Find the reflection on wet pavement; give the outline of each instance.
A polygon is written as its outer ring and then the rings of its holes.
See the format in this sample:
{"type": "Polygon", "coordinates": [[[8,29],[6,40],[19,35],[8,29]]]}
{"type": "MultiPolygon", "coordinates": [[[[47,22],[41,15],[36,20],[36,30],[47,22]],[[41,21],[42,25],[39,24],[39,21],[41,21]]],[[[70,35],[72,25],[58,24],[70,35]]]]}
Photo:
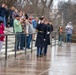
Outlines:
{"type": "Polygon", "coordinates": [[[0,63],[0,75],[76,75],[76,51],[75,47],[76,49],[76,44],[72,44],[70,45],[63,45],[62,47],[60,46],[53,46],[51,49],[51,45],[50,47],[49,45],[48,52],[47,56],[41,57],[36,57],[36,51],[33,51],[32,55],[30,52],[25,55],[23,54],[17,56],[17,59],[9,58],[8,61],[3,61],[3,59],[0,63]]]}

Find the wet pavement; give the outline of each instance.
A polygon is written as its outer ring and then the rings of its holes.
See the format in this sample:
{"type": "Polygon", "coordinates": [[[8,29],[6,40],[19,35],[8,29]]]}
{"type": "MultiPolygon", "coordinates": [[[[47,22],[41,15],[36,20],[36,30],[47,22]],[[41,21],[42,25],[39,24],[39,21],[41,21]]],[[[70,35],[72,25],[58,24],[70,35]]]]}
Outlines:
{"type": "Polygon", "coordinates": [[[0,75],[76,75],[76,44],[72,43],[74,44],[63,44],[62,48],[61,46],[52,46],[54,47],[49,46],[48,51],[48,52],[47,56],[41,57],[36,57],[36,51],[33,51],[32,55],[31,52],[28,52],[25,56],[24,54],[18,55],[16,59],[12,58],[10,58],[6,61],[2,60],[1,62],[0,60],[0,75]]]}

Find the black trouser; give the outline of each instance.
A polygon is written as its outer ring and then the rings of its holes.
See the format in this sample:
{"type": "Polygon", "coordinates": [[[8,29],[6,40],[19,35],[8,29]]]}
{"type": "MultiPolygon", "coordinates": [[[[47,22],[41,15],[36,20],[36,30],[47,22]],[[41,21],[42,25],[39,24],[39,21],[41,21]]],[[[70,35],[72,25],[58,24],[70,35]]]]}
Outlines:
{"type": "Polygon", "coordinates": [[[47,44],[44,48],[44,55],[48,54],[47,53],[47,46],[48,48],[47,44]]]}

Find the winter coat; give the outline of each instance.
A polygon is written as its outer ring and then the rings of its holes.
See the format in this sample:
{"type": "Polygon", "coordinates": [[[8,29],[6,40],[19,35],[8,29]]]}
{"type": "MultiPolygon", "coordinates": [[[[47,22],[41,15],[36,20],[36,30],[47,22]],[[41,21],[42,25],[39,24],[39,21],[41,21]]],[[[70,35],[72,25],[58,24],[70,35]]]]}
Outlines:
{"type": "Polygon", "coordinates": [[[13,19],[13,13],[14,11],[13,10],[9,10],[9,13],[10,19],[13,19]]]}
{"type": "Polygon", "coordinates": [[[45,46],[44,41],[46,33],[46,29],[45,25],[40,23],[41,24],[38,24],[36,28],[38,32],[37,34],[36,43],[35,45],[38,47],[44,47],[45,46]]]}
{"type": "Polygon", "coordinates": [[[45,25],[46,27],[46,33],[45,40],[46,38],[45,43],[45,45],[50,45],[50,33],[52,32],[51,27],[50,25],[45,25]]]}
{"type": "Polygon", "coordinates": [[[51,23],[50,28],[51,33],[53,30],[53,25],[51,23]]]}
{"type": "Polygon", "coordinates": [[[6,17],[6,9],[2,7],[0,7],[0,16],[4,17],[5,15],[6,17]]]}
{"type": "Polygon", "coordinates": [[[66,33],[68,34],[72,34],[73,28],[73,26],[69,24],[65,27],[66,29],[66,33]]]}
{"type": "MultiPolygon", "coordinates": [[[[4,24],[2,22],[0,25],[0,34],[4,34],[4,24]]],[[[0,41],[4,41],[4,36],[0,36],[0,41]]]]}

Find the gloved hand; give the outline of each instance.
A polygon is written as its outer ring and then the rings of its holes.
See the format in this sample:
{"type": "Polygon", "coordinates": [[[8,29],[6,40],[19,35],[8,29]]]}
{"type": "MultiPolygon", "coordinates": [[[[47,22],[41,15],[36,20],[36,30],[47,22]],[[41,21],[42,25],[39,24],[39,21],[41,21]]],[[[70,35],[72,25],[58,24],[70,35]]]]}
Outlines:
{"type": "Polygon", "coordinates": [[[43,40],[46,41],[46,39],[43,40]]]}
{"type": "Polygon", "coordinates": [[[47,32],[47,34],[50,34],[50,32],[47,32]]]}

